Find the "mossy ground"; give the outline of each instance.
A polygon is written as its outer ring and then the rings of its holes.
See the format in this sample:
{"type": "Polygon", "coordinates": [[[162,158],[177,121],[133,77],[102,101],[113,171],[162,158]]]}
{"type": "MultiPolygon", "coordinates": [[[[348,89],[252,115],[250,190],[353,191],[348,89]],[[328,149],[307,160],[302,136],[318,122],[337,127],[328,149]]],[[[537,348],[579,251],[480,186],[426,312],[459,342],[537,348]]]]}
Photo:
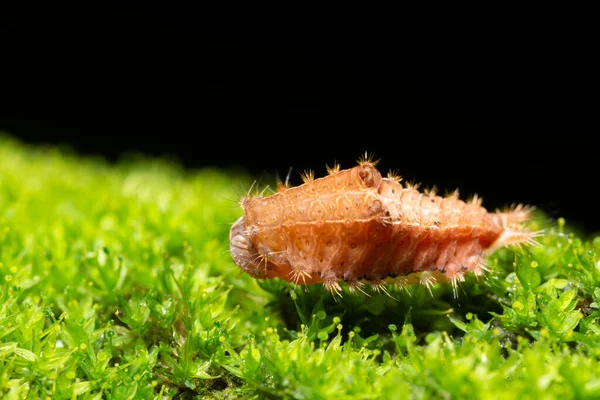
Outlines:
{"type": "Polygon", "coordinates": [[[561,220],[554,222],[539,213],[533,224],[548,229],[540,248],[502,249],[488,261],[494,270],[484,279],[467,278],[456,299],[449,284],[435,285],[431,293],[422,286],[412,286],[406,291],[390,290],[394,300],[384,294],[344,294],[337,302],[318,285],[307,291],[279,281],[260,282],[249,277],[234,266],[227,251],[229,226],[242,213],[236,201],[252,181],[242,172],[211,170],[186,171],[171,162],[139,158],[111,166],[100,159],[84,158],[57,149],[29,147],[0,135],[0,391],[4,398],[102,399],[203,398],[392,399],[446,398],[477,399],[549,399],[600,398],[600,263],[600,238],[583,240],[561,220]]]}

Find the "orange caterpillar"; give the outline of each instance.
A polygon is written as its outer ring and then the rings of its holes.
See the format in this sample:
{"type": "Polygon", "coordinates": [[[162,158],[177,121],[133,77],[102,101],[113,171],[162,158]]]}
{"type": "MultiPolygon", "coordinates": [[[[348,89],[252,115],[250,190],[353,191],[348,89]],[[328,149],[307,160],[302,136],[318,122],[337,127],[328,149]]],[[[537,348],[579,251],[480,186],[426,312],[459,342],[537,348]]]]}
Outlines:
{"type": "Polygon", "coordinates": [[[277,193],[263,197],[245,197],[240,201],[245,214],[235,222],[230,231],[230,251],[233,259],[238,266],[253,277],[261,279],[280,278],[298,284],[312,284],[321,282],[334,294],[341,295],[340,281],[345,281],[351,291],[362,288],[363,282],[369,282],[378,290],[386,291],[384,281],[390,279],[401,286],[418,282],[429,287],[436,282],[451,281],[454,289],[468,271],[480,276],[485,269],[484,259],[503,246],[514,244],[535,244],[534,237],[540,233],[525,230],[522,226],[527,219],[531,209],[520,205],[507,212],[490,213],[481,206],[481,200],[475,196],[469,203],[459,200],[457,191],[450,197],[442,198],[433,192],[422,193],[410,185],[401,186],[399,178],[390,174],[385,179],[375,167],[375,163],[365,157],[353,168],[341,171],[338,165],[328,170],[329,176],[315,180],[311,172],[303,176],[304,184],[290,189],[279,183],[277,193]]]}

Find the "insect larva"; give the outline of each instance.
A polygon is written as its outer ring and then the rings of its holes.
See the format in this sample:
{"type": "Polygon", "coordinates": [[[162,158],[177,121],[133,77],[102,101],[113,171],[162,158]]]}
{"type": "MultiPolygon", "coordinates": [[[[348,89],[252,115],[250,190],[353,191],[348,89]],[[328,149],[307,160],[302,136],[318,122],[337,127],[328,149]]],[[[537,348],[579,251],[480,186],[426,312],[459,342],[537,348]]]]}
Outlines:
{"type": "Polygon", "coordinates": [[[230,250],[234,262],[247,273],[258,279],[280,278],[294,283],[307,285],[321,282],[334,294],[341,294],[340,281],[346,281],[351,290],[360,289],[364,281],[369,282],[377,289],[385,289],[383,281],[393,277],[399,285],[418,283],[429,286],[436,282],[451,281],[455,288],[468,272],[480,275],[485,270],[484,259],[501,247],[513,244],[533,244],[538,232],[527,231],[522,225],[528,218],[531,209],[520,205],[507,212],[488,212],[476,196],[469,202],[460,201],[457,192],[444,199],[433,192],[420,193],[415,186],[402,185],[399,178],[391,174],[385,179],[366,156],[353,168],[341,170],[337,166],[328,170],[329,176],[317,179],[309,172],[303,176],[304,184],[290,188],[280,185],[276,194],[263,197],[245,197],[240,201],[245,214],[233,224],[230,233],[230,250]]]}

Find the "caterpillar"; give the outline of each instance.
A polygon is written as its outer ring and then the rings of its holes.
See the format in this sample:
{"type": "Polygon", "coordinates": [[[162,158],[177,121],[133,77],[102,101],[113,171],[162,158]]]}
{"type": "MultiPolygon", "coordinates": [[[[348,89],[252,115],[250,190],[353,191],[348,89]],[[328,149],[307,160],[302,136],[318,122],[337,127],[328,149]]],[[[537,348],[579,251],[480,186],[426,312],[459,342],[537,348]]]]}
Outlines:
{"type": "Polygon", "coordinates": [[[370,157],[364,155],[353,168],[341,170],[339,164],[327,169],[328,175],[316,180],[312,172],[304,173],[302,185],[290,188],[278,181],[277,193],[266,196],[246,196],[239,201],[244,213],[230,228],[230,253],[235,264],[254,278],[263,279],[280,278],[298,285],[323,284],[332,294],[342,296],[340,282],[346,282],[350,291],[361,290],[365,283],[371,284],[374,289],[386,291],[386,284],[392,282],[402,287],[416,283],[430,287],[437,282],[451,282],[456,296],[456,288],[468,272],[479,276],[488,270],[484,260],[502,247],[510,245],[534,245],[540,232],[529,231],[524,227],[534,207],[519,205],[505,211],[488,212],[482,205],[481,198],[475,196],[468,202],[459,199],[457,191],[446,197],[437,196],[435,190],[420,192],[417,185],[401,184],[402,178],[392,173],[383,177],[370,157]]]}

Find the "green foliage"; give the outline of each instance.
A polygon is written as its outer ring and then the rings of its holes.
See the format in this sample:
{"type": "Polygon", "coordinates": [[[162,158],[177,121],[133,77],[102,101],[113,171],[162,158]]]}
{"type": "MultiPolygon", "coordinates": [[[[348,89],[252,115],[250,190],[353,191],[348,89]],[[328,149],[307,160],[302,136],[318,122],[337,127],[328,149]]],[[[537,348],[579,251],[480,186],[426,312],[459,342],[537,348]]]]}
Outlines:
{"type": "Polygon", "coordinates": [[[196,398],[383,399],[461,398],[468,399],[567,399],[600,397],[600,237],[586,240],[571,232],[565,220],[549,221],[540,213],[533,222],[534,229],[547,229],[539,247],[500,250],[488,260],[491,270],[484,280],[471,276],[459,287],[457,299],[448,284],[435,284],[431,291],[415,284],[404,291],[350,293],[346,287],[337,301],[319,285],[296,287],[280,280],[258,281],[239,271],[227,253],[230,224],[242,213],[237,200],[252,184],[243,171],[200,170],[187,172],[171,161],[133,158],[112,166],[99,159],[77,157],[67,150],[25,146],[6,137],[0,137],[0,394],[3,398],[106,399],[196,398]]]}

